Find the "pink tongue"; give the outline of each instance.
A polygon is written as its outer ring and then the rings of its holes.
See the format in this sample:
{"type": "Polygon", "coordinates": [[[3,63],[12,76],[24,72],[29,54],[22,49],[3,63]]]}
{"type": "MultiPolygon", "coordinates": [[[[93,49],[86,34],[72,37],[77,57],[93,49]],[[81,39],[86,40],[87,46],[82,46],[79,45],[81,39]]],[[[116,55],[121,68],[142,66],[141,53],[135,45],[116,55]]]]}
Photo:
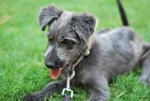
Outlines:
{"type": "Polygon", "coordinates": [[[62,68],[58,68],[60,69],[51,69],[50,74],[51,78],[56,80],[57,78],[58,80],[58,76],[59,77],[62,70],[62,68]]]}

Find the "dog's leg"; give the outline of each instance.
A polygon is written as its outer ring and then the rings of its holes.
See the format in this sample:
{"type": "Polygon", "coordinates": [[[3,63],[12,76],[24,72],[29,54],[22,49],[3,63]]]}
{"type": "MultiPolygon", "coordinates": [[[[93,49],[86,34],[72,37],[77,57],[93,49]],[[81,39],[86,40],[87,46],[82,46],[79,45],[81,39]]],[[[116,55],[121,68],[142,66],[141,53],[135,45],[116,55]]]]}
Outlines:
{"type": "Polygon", "coordinates": [[[56,81],[58,82],[53,82],[48,84],[44,89],[38,92],[31,94],[27,94],[23,99],[23,101],[42,101],[46,98],[48,98],[53,94],[61,91],[65,86],[65,81],[56,81]]]}
{"type": "Polygon", "coordinates": [[[110,96],[109,88],[108,84],[108,80],[106,78],[102,78],[97,80],[93,83],[92,81],[92,86],[93,84],[91,91],[90,89],[91,93],[91,96],[89,100],[90,101],[104,101],[108,100],[108,99],[110,96]]]}
{"type": "Polygon", "coordinates": [[[149,52],[148,52],[146,57],[145,58],[143,62],[143,70],[142,75],[140,79],[140,81],[149,85],[150,87],[150,49],[149,52]]]}
{"type": "Polygon", "coordinates": [[[142,75],[140,79],[141,82],[144,83],[148,84],[150,87],[150,44],[148,47],[147,45],[147,50],[145,52],[143,56],[143,62],[142,60],[143,70],[142,75]]]}

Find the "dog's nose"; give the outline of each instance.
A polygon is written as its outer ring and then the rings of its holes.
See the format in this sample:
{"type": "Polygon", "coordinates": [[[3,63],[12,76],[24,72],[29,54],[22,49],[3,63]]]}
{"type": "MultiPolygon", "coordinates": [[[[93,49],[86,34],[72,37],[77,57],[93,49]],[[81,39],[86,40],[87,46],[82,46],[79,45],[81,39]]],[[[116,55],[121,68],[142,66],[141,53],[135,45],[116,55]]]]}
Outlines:
{"type": "Polygon", "coordinates": [[[45,62],[45,65],[49,68],[54,69],[58,68],[54,65],[56,64],[52,62],[45,62]]]}

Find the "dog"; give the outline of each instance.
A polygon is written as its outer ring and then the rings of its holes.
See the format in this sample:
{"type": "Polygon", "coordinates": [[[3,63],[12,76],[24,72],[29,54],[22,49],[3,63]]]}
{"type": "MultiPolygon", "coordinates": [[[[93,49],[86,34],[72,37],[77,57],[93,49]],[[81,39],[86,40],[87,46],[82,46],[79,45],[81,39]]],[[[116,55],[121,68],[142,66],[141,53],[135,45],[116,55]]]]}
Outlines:
{"type": "MultiPolygon", "coordinates": [[[[84,13],[75,13],[67,11],[63,11],[55,6],[49,6],[41,10],[39,18],[40,25],[43,32],[48,27],[48,32],[47,36],[49,41],[47,50],[45,54],[45,65],[51,69],[51,74],[52,78],[57,79],[61,72],[64,77],[69,73],[71,69],[70,67],[74,65],[82,56],[83,58],[74,68],[75,72],[75,76],[71,81],[71,86],[82,87],[86,88],[92,93],[88,101],[107,101],[110,97],[109,86],[109,82],[115,77],[119,75],[133,71],[138,65],[142,65],[143,71],[140,80],[143,83],[145,83],[150,86],[150,44],[145,42],[134,30],[130,28],[122,5],[120,0],[118,0],[118,3],[123,23],[123,26],[115,29],[111,29],[103,30],[95,33],[96,18],[90,14],[84,13]]],[[[66,78],[62,78],[62,80],[49,83],[44,89],[35,93],[29,94],[26,95],[23,100],[26,101],[43,101],[43,99],[48,98],[53,94],[62,91],[62,89],[66,87],[66,78]]]]}

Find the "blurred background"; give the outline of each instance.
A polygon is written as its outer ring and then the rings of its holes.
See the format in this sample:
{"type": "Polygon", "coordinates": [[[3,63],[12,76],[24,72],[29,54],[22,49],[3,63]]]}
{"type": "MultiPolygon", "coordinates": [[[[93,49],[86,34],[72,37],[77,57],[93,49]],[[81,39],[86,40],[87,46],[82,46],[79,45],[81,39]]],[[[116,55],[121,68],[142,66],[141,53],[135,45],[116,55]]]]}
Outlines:
{"type": "MultiPolygon", "coordinates": [[[[0,101],[22,101],[22,97],[27,93],[37,91],[43,88],[46,84],[53,80],[49,76],[49,71],[44,65],[44,54],[47,44],[47,39],[45,34],[40,29],[38,21],[38,16],[39,12],[42,7],[47,6],[51,4],[54,4],[60,8],[71,11],[78,12],[87,12],[92,14],[96,16],[99,20],[97,30],[103,28],[115,28],[121,26],[121,21],[116,2],[116,0],[0,0],[0,101]]],[[[130,73],[126,75],[121,76],[114,80],[115,82],[111,84],[110,89],[112,96],[110,101],[150,101],[150,89],[145,85],[139,83],[138,80],[142,69],[137,69],[135,73],[130,73]]],[[[149,11],[150,9],[150,0],[122,0],[127,13],[130,24],[131,27],[143,37],[145,41],[150,42],[150,19],[149,21],[150,15],[149,11]]],[[[75,92],[75,96],[72,101],[85,101],[89,98],[89,93],[84,89],[75,89],[74,87],[75,92]]],[[[49,101],[61,101],[61,95],[56,93],[49,101]]]]}

